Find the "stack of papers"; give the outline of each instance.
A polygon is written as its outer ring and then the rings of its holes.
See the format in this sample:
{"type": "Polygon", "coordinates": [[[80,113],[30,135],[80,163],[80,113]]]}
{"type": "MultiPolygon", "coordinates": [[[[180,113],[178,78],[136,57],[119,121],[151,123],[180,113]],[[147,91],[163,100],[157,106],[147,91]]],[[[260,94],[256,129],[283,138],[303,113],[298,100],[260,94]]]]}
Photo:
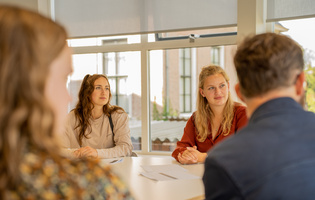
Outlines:
{"type": "Polygon", "coordinates": [[[144,170],[144,172],[141,172],[140,175],[144,176],[150,179],[157,181],[177,180],[192,179],[200,179],[201,177],[190,174],[187,169],[175,164],[170,164],[168,165],[145,165],[141,166],[144,170]]]}

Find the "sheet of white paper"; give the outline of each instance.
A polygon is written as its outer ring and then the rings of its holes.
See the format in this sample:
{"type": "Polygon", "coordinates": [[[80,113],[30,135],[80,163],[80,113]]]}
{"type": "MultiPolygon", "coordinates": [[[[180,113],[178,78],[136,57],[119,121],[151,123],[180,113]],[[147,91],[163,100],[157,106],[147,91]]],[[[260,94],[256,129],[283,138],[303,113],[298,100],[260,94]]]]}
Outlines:
{"type": "Polygon", "coordinates": [[[178,165],[172,164],[168,165],[143,165],[142,168],[146,171],[140,174],[148,178],[159,181],[172,180],[194,179],[200,179],[200,177],[198,176],[193,175],[189,173],[188,174],[188,170],[178,165]]]}
{"type": "Polygon", "coordinates": [[[164,172],[176,170],[181,171],[187,171],[186,169],[178,165],[174,164],[169,164],[167,165],[144,165],[140,166],[146,171],[149,172],[151,171],[164,172]]]}
{"type": "Polygon", "coordinates": [[[173,180],[177,180],[173,178],[171,178],[169,177],[156,172],[141,172],[140,175],[144,176],[150,179],[157,181],[162,181],[173,180]]]}

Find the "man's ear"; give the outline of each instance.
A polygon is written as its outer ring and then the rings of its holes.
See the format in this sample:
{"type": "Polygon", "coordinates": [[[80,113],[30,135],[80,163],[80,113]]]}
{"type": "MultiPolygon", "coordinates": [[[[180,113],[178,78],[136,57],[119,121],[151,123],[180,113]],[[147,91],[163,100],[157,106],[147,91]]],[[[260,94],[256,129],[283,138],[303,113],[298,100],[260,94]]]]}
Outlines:
{"type": "Polygon", "coordinates": [[[301,72],[297,79],[295,86],[296,90],[296,94],[299,96],[303,95],[304,94],[304,90],[305,76],[304,72],[301,72]]]}
{"type": "Polygon", "coordinates": [[[240,99],[244,102],[245,102],[243,96],[240,91],[240,87],[238,82],[235,86],[235,90],[238,97],[240,99]]]}

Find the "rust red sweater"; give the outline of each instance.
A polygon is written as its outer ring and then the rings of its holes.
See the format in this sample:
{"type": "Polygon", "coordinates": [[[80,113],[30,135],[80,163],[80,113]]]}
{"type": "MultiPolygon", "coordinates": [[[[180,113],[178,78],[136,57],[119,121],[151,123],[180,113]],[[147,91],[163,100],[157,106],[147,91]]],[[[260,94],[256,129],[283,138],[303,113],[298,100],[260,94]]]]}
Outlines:
{"type": "MultiPolygon", "coordinates": [[[[188,120],[184,129],[184,133],[181,140],[177,142],[177,146],[175,150],[173,151],[172,155],[178,162],[178,154],[181,153],[186,150],[186,147],[191,147],[196,146],[198,151],[204,153],[208,151],[210,149],[217,143],[221,141],[230,135],[234,134],[235,132],[247,124],[246,107],[239,104],[235,104],[234,107],[234,116],[231,129],[230,128],[230,132],[227,136],[223,136],[223,133],[221,127],[219,128],[219,132],[215,139],[213,140],[212,141],[212,136],[211,134],[207,136],[206,140],[203,142],[199,142],[197,139],[197,132],[194,122],[194,113],[188,120]]],[[[211,128],[210,121],[208,127],[210,132],[211,132],[211,128]]]]}

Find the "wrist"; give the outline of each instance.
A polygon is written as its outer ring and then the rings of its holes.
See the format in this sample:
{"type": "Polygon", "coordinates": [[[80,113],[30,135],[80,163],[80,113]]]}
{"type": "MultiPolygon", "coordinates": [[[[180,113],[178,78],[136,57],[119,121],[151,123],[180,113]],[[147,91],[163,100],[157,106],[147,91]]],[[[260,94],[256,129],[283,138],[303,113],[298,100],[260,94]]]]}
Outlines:
{"type": "Polygon", "coordinates": [[[198,157],[198,162],[199,162],[203,163],[205,160],[207,156],[207,153],[200,153],[198,157]]]}
{"type": "Polygon", "coordinates": [[[95,152],[95,158],[98,158],[98,151],[99,150],[95,149],[96,154],[95,152]]]}

